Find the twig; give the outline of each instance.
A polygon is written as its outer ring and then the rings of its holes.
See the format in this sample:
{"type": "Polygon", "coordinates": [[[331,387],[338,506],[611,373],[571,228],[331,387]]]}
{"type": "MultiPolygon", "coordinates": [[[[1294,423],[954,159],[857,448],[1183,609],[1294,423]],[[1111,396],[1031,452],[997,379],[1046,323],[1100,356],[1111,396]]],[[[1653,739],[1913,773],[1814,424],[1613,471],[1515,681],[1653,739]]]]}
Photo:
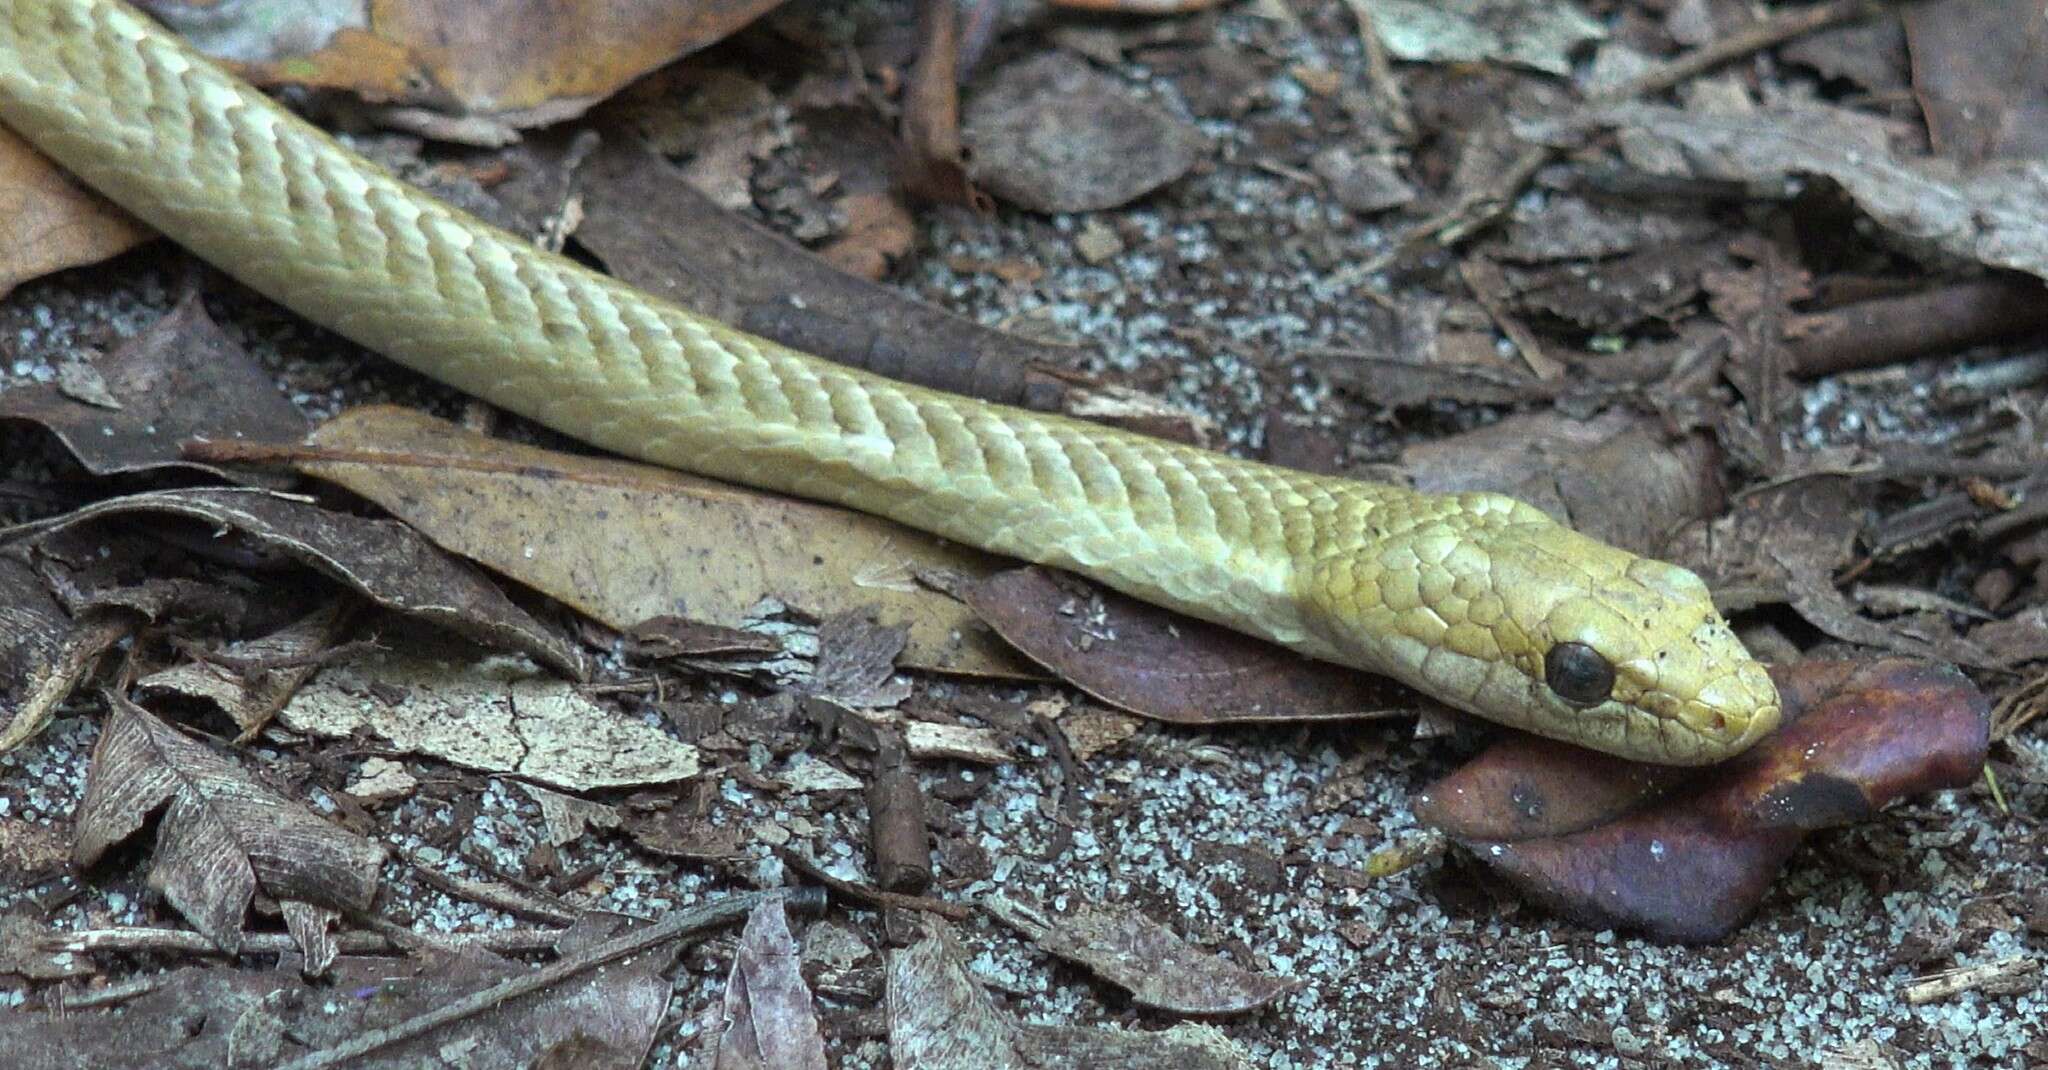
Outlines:
{"type": "MultiPolygon", "coordinates": [[[[1865,18],[1885,8],[1889,0],[1837,0],[1833,2],[1784,14],[1746,28],[1688,54],[1658,66],[1627,82],[1590,94],[1581,110],[1609,105],[1668,88],[1738,58],[1808,33],[1865,18]]],[[[1522,189],[1551,158],[1555,150],[1539,144],[1526,149],[1509,163],[1495,182],[1463,194],[1449,206],[1403,233],[1387,251],[1337,275],[1338,284],[1350,287],[1429,246],[1452,247],[1498,220],[1522,189]]]]}
{"type": "Polygon", "coordinates": [[[1410,109],[1375,27],[1369,0],[1344,0],[1358,26],[1358,33],[1366,61],[1367,76],[1374,92],[1380,97],[1388,123],[1403,141],[1413,141],[1416,131],[1410,109]]]}
{"type": "Polygon", "coordinates": [[[655,924],[598,945],[563,960],[504,981],[400,1023],[360,1035],[341,1045],[315,1052],[281,1066],[277,1070],[317,1070],[338,1065],[551,986],[608,962],[648,950],[675,939],[739,920],[762,903],[778,899],[804,910],[822,908],[823,896],[817,889],[781,889],[732,896],[676,913],[655,924]]]}
{"type": "MultiPolygon", "coordinates": [[[[188,930],[143,927],[112,928],[53,933],[39,941],[45,953],[144,952],[220,956],[227,954],[202,935],[188,930]]],[[[513,929],[442,935],[455,945],[482,948],[501,953],[522,953],[552,949],[566,930],[513,929]]],[[[377,932],[352,931],[339,934],[336,941],[346,954],[387,954],[407,950],[401,943],[377,932]]],[[[298,950],[295,941],[288,933],[250,933],[241,937],[239,954],[283,954],[298,950]]]]}

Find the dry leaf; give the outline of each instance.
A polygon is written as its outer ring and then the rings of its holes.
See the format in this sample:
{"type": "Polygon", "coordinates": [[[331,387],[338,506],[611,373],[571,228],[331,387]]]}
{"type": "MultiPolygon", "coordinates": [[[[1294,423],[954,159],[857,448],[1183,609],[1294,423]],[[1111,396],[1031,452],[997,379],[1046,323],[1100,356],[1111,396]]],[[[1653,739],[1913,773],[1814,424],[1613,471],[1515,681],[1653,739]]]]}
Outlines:
{"type": "Polygon", "coordinates": [[[9,130],[0,125],[0,296],[4,296],[21,283],[64,269],[99,262],[134,247],[156,235],[105,200],[75,183],[68,175],[9,130]]]}
{"type": "Polygon", "coordinates": [[[699,772],[698,749],[590,700],[571,684],[539,673],[521,659],[499,656],[476,662],[453,662],[380,651],[349,663],[324,669],[280,711],[279,720],[293,730],[335,739],[367,731],[404,751],[429,755],[470,769],[525,778],[571,792],[685,780],[699,772]]]}
{"type": "Polygon", "coordinates": [[[0,753],[8,752],[39,732],[95,665],[100,655],[131,634],[138,620],[135,616],[120,611],[87,613],[83,621],[75,621],[31,568],[14,553],[0,553],[0,753]]]}
{"type": "Polygon", "coordinates": [[[784,903],[773,900],[760,903],[749,917],[728,977],[723,1007],[725,1024],[713,1065],[715,1070],[825,1070],[828,1064],[811,994],[800,971],[796,943],[789,933],[784,903]]]}
{"type": "Polygon", "coordinates": [[[185,439],[244,440],[264,442],[297,440],[307,429],[307,421],[277,387],[272,376],[212,321],[195,292],[141,333],[93,362],[105,395],[101,402],[83,402],[61,383],[28,385],[0,393],[0,417],[36,422],[54,434],[88,471],[100,476],[168,468],[198,469],[222,478],[235,478],[218,467],[187,461],[178,452],[185,439]]]}
{"type": "Polygon", "coordinates": [[[874,607],[881,621],[908,627],[903,665],[952,672],[1008,676],[1026,675],[1011,653],[960,604],[913,581],[913,574],[931,568],[979,576],[993,570],[994,559],[862,514],[753,492],[645,465],[554,453],[479,436],[404,409],[375,407],[346,412],[314,433],[314,444],[360,460],[304,463],[305,470],[376,501],[437,542],[621,630],[670,614],[721,627],[739,627],[764,596],[774,596],[819,618],[874,607]]]}
{"type": "Polygon", "coordinates": [[[46,542],[53,535],[85,531],[85,525],[110,518],[181,518],[200,521],[216,532],[231,529],[262,551],[284,555],[349,586],[382,607],[411,616],[484,645],[520,651],[579,679],[585,672],[580,650],[517,605],[469,565],[447,556],[404,525],[320,509],[304,499],[260,490],[207,488],[152,492],[106,499],[51,521],[16,530],[20,535],[34,534],[46,542]]]}
{"type": "Polygon", "coordinates": [[[241,74],[260,84],[285,84],[350,90],[368,100],[413,108],[385,116],[427,133],[475,143],[502,144],[516,138],[512,130],[570,119],[647,72],[723,38],[779,4],[780,0],[697,0],[682,4],[651,0],[376,0],[360,5],[238,5],[227,8],[197,0],[155,0],[151,10],[210,54],[236,61],[241,74]]]}
{"type": "Polygon", "coordinates": [[[1301,981],[1254,973],[1206,951],[1194,948],[1160,924],[1131,908],[1082,904],[1061,916],[1050,915],[1041,905],[1007,892],[982,899],[981,907],[1051,953],[1088,968],[1102,978],[1127,989],[1138,1004],[1185,1015],[1202,1016],[1248,1013],[1301,986],[1301,981]]]}
{"type": "Polygon", "coordinates": [[[254,779],[236,763],[183,736],[134,703],[110,693],[110,711],[93,754],[84,798],[79,807],[73,859],[81,867],[93,865],[110,847],[136,832],[153,812],[167,804],[147,881],[202,934],[229,954],[239,949],[243,917],[257,889],[279,900],[297,900],[360,911],[368,908],[377,890],[384,849],[324,821],[254,779]]]}
{"type": "Polygon", "coordinates": [[[242,731],[235,742],[243,743],[257,736],[299,687],[320,668],[320,654],[335,645],[346,627],[347,611],[337,602],[266,636],[228,645],[217,653],[218,661],[195,661],[149,674],[137,680],[134,687],[140,698],[171,694],[214,702],[242,731]]]}
{"type": "Polygon", "coordinates": [[[1754,910],[1781,865],[1810,831],[1867,819],[1896,798],[1970,783],[1980,772],[1988,745],[1990,705],[1982,693],[1955,669],[1896,659],[1865,662],[1809,661],[1772,671],[1785,704],[1786,726],[1737,759],[1698,771],[1649,767],[1532,737],[1514,736],[1418,796],[1417,818],[1457,838],[1479,859],[1538,900],[1590,926],[1636,929],[1665,940],[1712,941],[1727,934],[1754,910]]]}
{"type": "Polygon", "coordinates": [[[1379,677],[1314,660],[1213,624],[1189,619],[1050,570],[1027,568],[996,574],[964,592],[973,609],[1010,642],[1063,679],[1103,701],[1154,719],[1185,724],[1409,715],[1431,700],[1379,677]]]}

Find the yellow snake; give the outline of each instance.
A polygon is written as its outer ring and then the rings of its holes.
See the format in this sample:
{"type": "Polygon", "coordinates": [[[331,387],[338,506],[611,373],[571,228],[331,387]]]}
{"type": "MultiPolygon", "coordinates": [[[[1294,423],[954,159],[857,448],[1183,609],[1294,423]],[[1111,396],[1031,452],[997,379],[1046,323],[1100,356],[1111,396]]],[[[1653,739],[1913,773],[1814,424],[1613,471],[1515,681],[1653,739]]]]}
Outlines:
{"type": "Polygon", "coordinates": [[[408,187],[219,69],[153,22],[116,0],[0,0],[0,120],[132,213],[263,294],[368,348],[497,405],[609,450],[684,470],[855,508],[991,551],[1072,570],[1134,596],[1326,659],[1391,676],[1455,706],[1507,724],[1627,757],[1673,764],[1706,764],[1739,752],[1778,724],[1779,696],[1688,570],[1621,551],[1568,530],[1528,505],[1495,494],[1425,495],[1392,486],[1294,472],[1076,421],[917,388],[825,362],[739,331],[540,250],[408,187]]]}

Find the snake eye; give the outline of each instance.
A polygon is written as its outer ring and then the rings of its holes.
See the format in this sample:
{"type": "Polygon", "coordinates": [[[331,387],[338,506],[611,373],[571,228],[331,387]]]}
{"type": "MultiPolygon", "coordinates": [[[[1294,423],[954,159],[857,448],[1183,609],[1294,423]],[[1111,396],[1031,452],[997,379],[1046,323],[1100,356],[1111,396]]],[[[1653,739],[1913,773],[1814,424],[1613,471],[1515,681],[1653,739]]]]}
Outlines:
{"type": "Polygon", "coordinates": [[[1607,659],[1587,645],[1575,642],[1554,644],[1545,657],[1545,680],[1550,689],[1567,703],[1579,706],[1594,706],[1609,700],[1615,680],[1615,670],[1607,659]]]}

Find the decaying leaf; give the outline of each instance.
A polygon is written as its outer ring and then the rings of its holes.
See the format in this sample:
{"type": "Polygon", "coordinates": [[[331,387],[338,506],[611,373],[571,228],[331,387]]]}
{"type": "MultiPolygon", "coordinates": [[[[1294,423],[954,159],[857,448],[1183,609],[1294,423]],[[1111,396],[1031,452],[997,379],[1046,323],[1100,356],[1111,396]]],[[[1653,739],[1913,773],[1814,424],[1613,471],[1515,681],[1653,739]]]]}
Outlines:
{"type": "Polygon", "coordinates": [[[351,587],[381,607],[416,618],[488,646],[514,649],[573,676],[585,674],[581,652],[565,637],[542,624],[471,567],[444,554],[405,525],[324,510],[299,497],[248,489],[203,488],[150,492],[106,499],[18,533],[47,540],[54,534],[82,531],[84,525],[108,519],[194,520],[208,526],[210,540],[220,528],[233,531],[264,552],[284,555],[351,587]]]}
{"type": "Polygon", "coordinates": [[[0,297],[8,294],[20,283],[71,267],[99,262],[143,243],[155,234],[96,194],[86,190],[11,131],[0,126],[0,297]]]}
{"type": "Polygon", "coordinates": [[[1024,1024],[997,1008],[968,970],[965,953],[947,928],[933,920],[922,940],[889,955],[887,1004],[890,1054],[895,1066],[933,1070],[1076,1070],[1111,1066],[1133,1070],[1249,1070],[1250,1060],[1214,1027],[1183,1025],[1160,1032],[1024,1024]]]}
{"type": "Polygon", "coordinates": [[[148,883],[218,947],[231,953],[240,947],[242,919],[257,889],[275,898],[357,910],[367,909],[376,891],[385,849],[324,821],[262,784],[236,763],[185,737],[131,701],[109,694],[110,711],[94,753],[78,815],[74,859],[79,866],[92,866],[108,848],[132,835],[156,809],[168,805],[160,824],[148,883]]]}
{"type": "Polygon", "coordinates": [[[190,0],[154,0],[152,10],[206,52],[236,62],[242,74],[260,83],[348,89],[372,101],[407,107],[386,118],[450,140],[499,145],[517,139],[512,130],[570,119],[643,74],[719,40],[776,6],[781,0],[699,0],[686,4],[631,0],[565,4],[531,0],[383,0],[353,5],[240,5],[227,9],[190,0]]]}
{"type": "Polygon", "coordinates": [[[131,634],[139,618],[121,611],[88,613],[83,621],[74,620],[31,567],[13,553],[0,553],[0,719],[0,754],[12,749],[39,732],[95,665],[100,655],[131,634]]]}
{"type": "Polygon", "coordinates": [[[307,472],[341,484],[390,510],[438,543],[624,631],[660,615],[737,628],[764,596],[773,596],[820,619],[872,607],[881,621],[908,627],[903,665],[972,674],[1028,675],[1010,651],[957,602],[917,583],[913,575],[928,568],[981,576],[993,570],[993,558],[857,513],[753,492],[645,465],[560,454],[475,435],[408,410],[378,406],[345,413],[315,432],[314,443],[348,459],[305,463],[307,472]]]}
{"type": "Polygon", "coordinates": [[[1429,700],[1379,677],[1309,659],[1219,626],[1183,617],[1048,570],[1027,568],[996,574],[965,591],[969,604],[1004,638],[1069,683],[1108,703],[1151,718],[1186,724],[1410,715],[1429,700]]]}
{"type": "Polygon", "coordinates": [[[522,659],[499,656],[477,661],[453,661],[382,651],[323,670],[280,711],[279,721],[294,730],[338,739],[367,731],[405,751],[430,755],[470,769],[521,777],[569,792],[685,780],[699,773],[699,750],[590,700],[572,684],[541,673],[522,659]]]}
{"type": "Polygon", "coordinates": [[[1244,1013],[1262,1007],[1300,986],[1299,981],[1252,972],[1210,953],[1194,948],[1160,924],[1130,908],[1086,904],[1056,917],[1042,907],[1015,894],[1001,893],[983,898],[982,907],[1051,953],[1088,968],[1102,978],[1128,989],[1136,1003],[1180,1014],[1205,1016],[1244,1013]]]}
{"type": "Polygon", "coordinates": [[[344,604],[336,603],[320,609],[274,633],[227,646],[210,659],[190,662],[152,673],[135,681],[137,697],[171,694],[212,701],[242,730],[237,743],[254,738],[306,680],[321,668],[320,655],[339,640],[349,618],[344,604]]]}
{"type": "Polygon", "coordinates": [[[785,906],[781,901],[766,901],[756,907],[748,919],[728,978],[724,1001],[725,1028],[719,1039],[714,1070],[825,1070],[828,1063],[809,988],[801,975],[797,946],[788,929],[785,906]]]}
{"type": "Polygon", "coordinates": [[[61,383],[30,385],[0,393],[0,417],[35,422],[53,433],[90,473],[108,475],[177,467],[226,476],[219,468],[182,459],[179,446],[187,439],[294,441],[307,431],[307,421],[277,388],[270,375],[212,321],[195,292],[140,334],[91,362],[102,388],[95,402],[84,401],[61,383]]]}
{"type": "Polygon", "coordinates": [[[885,708],[899,704],[912,693],[909,681],[896,676],[896,662],[907,644],[907,628],[875,625],[864,613],[842,613],[821,623],[818,633],[818,657],[806,692],[850,708],[885,708]]]}
{"type": "Polygon", "coordinates": [[[1989,704],[1975,686],[1954,669],[1894,658],[1867,662],[1814,661],[1773,669],[1785,706],[1786,726],[1739,758],[1692,774],[1642,766],[1527,736],[1505,741],[1417,797],[1417,818],[1452,835],[1479,859],[1538,900],[1590,926],[1638,929],[1662,940],[1709,941],[1727,934],[1753,910],[1783,862],[1811,830],[1864,820],[1897,798],[1970,783],[1979,773],[1988,746],[1989,704]]]}

